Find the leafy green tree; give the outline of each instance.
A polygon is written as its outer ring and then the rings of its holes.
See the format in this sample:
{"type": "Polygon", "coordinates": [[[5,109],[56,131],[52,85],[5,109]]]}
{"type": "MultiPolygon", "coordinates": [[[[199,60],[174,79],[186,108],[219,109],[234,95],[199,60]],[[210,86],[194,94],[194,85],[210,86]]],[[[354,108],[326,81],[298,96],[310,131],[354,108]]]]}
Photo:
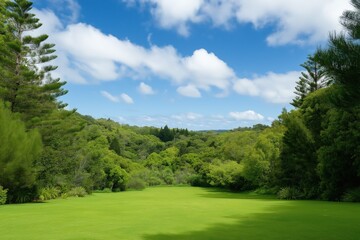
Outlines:
{"type": "Polygon", "coordinates": [[[319,169],[321,180],[321,186],[324,198],[330,200],[340,200],[349,191],[359,189],[360,185],[360,149],[359,145],[360,139],[360,107],[358,106],[350,110],[346,110],[333,108],[327,113],[327,126],[322,132],[322,146],[318,149],[319,169]]]}
{"type": "Polygon", "coordinates": [[[242,161],[241,165],[243,166],[243,174],[244,178],[250,182],[251,182],[252,186],[255,187],[259,187],[266,184],[270,165],[268,161],[262,156],[262,154],[254,149],[254,150],[250,152],[246,159],[242,161]]]}
{"type": "Polygon", "coordinates": [[[316,151],[313,138],[310,131],[305,126],[298,111],[293,111],[283,116],[284,120],[284,124],[287,129],[284,134],[282,151],[280,157],[280,181],[282,187],[289,187],[298,189],[302,196],[298,197],[309,198],[317,197],[319,181],[316,171],[317,164],[316,151]]]}
{"type": "Polygon", "coordinates": [[[23,122],[18,119],[15,115],[5,108],[3,103],[0,101],[0,185],[7,189],[8,189],[8,202],[25,202],[33,200],[36,196],[35,177],[35,170],[33,166],[34,160],[39,157],[42,149],[41,139],[39,133],[35,130],[27,132],[23,122]]]}
{"type": "Polygon", "coordinates": [[[64,191],[71,186],[75,173],[79,175],[79,170],[80,166],[84,166],[84,161],[89,159],[83,157],[88,154],[85,150],[87,139],[84,132],[82,136],[80,133],[87,130],[86,127],[87,123],[78,113],[62,110],[54,111],[45,118],[38,127],[39,130],[42,135],[42,139],[44,146],[44,150],[40,157],[36,159],[35,164],[38,173],[37,182],[40,187],[49,187],[54,186],[64,188],[64,191]]]}
{"type": "Polygon", "coordinates": [[[334,83],[329,95],[331,106],[324,117],[324,121],[321,127],[321,145],[318,151],[319,166],[323,195],[326,199],[335,200],[340,200],[346,192],[360,187],[359,163],[360,161],[359,153],[360,129],[358,122],[360,122],[359,108],[360,102],[360,37],[360,0],[352,0],[351,2],[355,10],[345,11],[341,18],[341,23],[345,28],[346,32],[339,34],[331,34],[328,47],[325,49],[319,49],[316,54],[320,64],[324,67],[326,74],[332,78],[334,83]]]}
{"type": "Polygon", "coordinates": [[[238,162],[240,162],[245,159],[254,146],[259,133],[256,131],[246,130],[248,131],[240,131],[232,132],[221,135],[219,140],[222,144],[221,151],[225,158],[226,159],[230,160],[234,160],[238,162]]]}
{"type": "Polygon", "coordinates": [[[211,186],[220,187],[226,188],[234,190],[247,190],[250,186],[243,176],[243,167],[239,164],[234,161],[227,161],[223,163],[215,162],[209,165],[207,176],[207,181],[211,186]]]}
{"type": "Polygon", "coordinates": [[[111,140],[109,148],[114,151],[119,155],[121,155],[121,146],[119,141],[117,137],[115,137],[111,140]]]}

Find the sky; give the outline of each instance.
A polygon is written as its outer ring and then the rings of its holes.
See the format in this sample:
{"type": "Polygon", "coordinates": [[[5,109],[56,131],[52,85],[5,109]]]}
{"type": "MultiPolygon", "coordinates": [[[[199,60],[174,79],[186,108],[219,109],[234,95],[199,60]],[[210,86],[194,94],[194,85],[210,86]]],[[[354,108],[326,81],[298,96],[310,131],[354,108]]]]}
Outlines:
{"type": "Polygon", "coordinates": [[[109,118],[123,124],[161,127],[167,125],[172,128],[186,128],[192,130],[207,130],[230,129],[258,124],[270,124],[281,112],[283,108],[292,109],[290,103],[294,96],[295,84],[304,69],[300,66],[318,47],[326,47],[329,33],[343,31],[339,19],[343,11],[352,8],[347,0],[129,0],[34,0],[33,11],[43,24],[41,28],[30,34],[49,34],[48,42],[56,44],[56,54],[58,58],[51,63],[59,67],[52,75],[68,83],[63,87],[70,92],[60,99],[68,105],[68,109],[76,108],[79,113],[97,118],[109,118]]]}

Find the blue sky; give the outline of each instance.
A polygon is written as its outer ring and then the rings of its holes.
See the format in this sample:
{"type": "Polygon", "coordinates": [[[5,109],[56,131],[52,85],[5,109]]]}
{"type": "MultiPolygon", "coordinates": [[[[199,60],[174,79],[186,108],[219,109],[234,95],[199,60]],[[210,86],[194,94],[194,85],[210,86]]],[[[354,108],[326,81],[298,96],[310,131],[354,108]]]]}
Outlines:
{"type": "Polygon", "coordinates": [[[352,6],[345,0],[198,0],[58,0],[35,0],[33,11],[44,25],[33,34],[47,33],[50,37],[48,41],[56,44],[58,58],[52,63],[60,67],[52,74],[67,82],[65,88],[70,92],[61,99],[82,114],[90,115],[96,118],[110,118],[121,123],[142,126],[165,126],[187,128],[193,130],[228,129],[260,123],[269,124],[276,118],[284,107],[291,109],[289,103],[294,96],[293,91],[302,69],[299,65],[318,47],[325,46],[329,31],[341,31],[339,17],[344,10],[352,6]]]}

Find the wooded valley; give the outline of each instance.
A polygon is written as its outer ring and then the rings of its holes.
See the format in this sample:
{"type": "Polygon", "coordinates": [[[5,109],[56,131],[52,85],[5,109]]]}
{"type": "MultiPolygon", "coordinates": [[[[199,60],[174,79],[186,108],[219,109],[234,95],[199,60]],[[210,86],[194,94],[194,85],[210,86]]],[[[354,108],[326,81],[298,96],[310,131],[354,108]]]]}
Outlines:
{"type": "Polygon", "coordinates": [[[0,1],[0,203],[19,203],[45,200],[62,197],[87,195],[95,191],[116,192],[162,185],[186,185],[223,188],[233,191],[256,191],[260,193],[276,194],[280,199],[317,199],[337,201],[360,201],[360,26],[360,0],[351,0],[356,10],[344,12],[340,21],[347,30],[341,34],[330,34],[328,46],[315,52],[302,64],[303,70],[296,87],[296,97],[293,101],[294,110],[286,110],[269,126],[260,124],[226,131],[192,131],[181,129],[130,126],[118,123],[110,119],[95,119],[65,108],[67,104],[58,100],[67,92],[63,88],[66,83],[50,75],[57,67],[50,64],[55,57],[55,45],[47,42],[48,35],[33,36],[28,34],[42,25],[31,11],[32,3],[26,0],[0,1]]]}

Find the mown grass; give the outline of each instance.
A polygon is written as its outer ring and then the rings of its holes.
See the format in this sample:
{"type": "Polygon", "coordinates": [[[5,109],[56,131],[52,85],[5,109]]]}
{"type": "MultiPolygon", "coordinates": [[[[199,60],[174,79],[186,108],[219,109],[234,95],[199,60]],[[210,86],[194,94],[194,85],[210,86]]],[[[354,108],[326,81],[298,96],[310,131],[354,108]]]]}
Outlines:
{"type": "Polygon", "coordinates": [[[360,236],[360,204],[313,201],[282,201],[267,197],[251,194],[238,194],[200,188],[186,187],[160,187],[150,188],[143,191],[133,191],[118,193],[99,193],[83,198],[74,198],[54,200],[39,204],[28,204],[0,206],[0,239],[4,240],[17,239],[49,239],[53,240],[62,239],[70,240],[93,239],[141,239],[145,240],[190,239],[218,240],[233,239],[264,239],[268,240],[277,239],[296,240],[294,239],[358,240],[360,236]]]}

